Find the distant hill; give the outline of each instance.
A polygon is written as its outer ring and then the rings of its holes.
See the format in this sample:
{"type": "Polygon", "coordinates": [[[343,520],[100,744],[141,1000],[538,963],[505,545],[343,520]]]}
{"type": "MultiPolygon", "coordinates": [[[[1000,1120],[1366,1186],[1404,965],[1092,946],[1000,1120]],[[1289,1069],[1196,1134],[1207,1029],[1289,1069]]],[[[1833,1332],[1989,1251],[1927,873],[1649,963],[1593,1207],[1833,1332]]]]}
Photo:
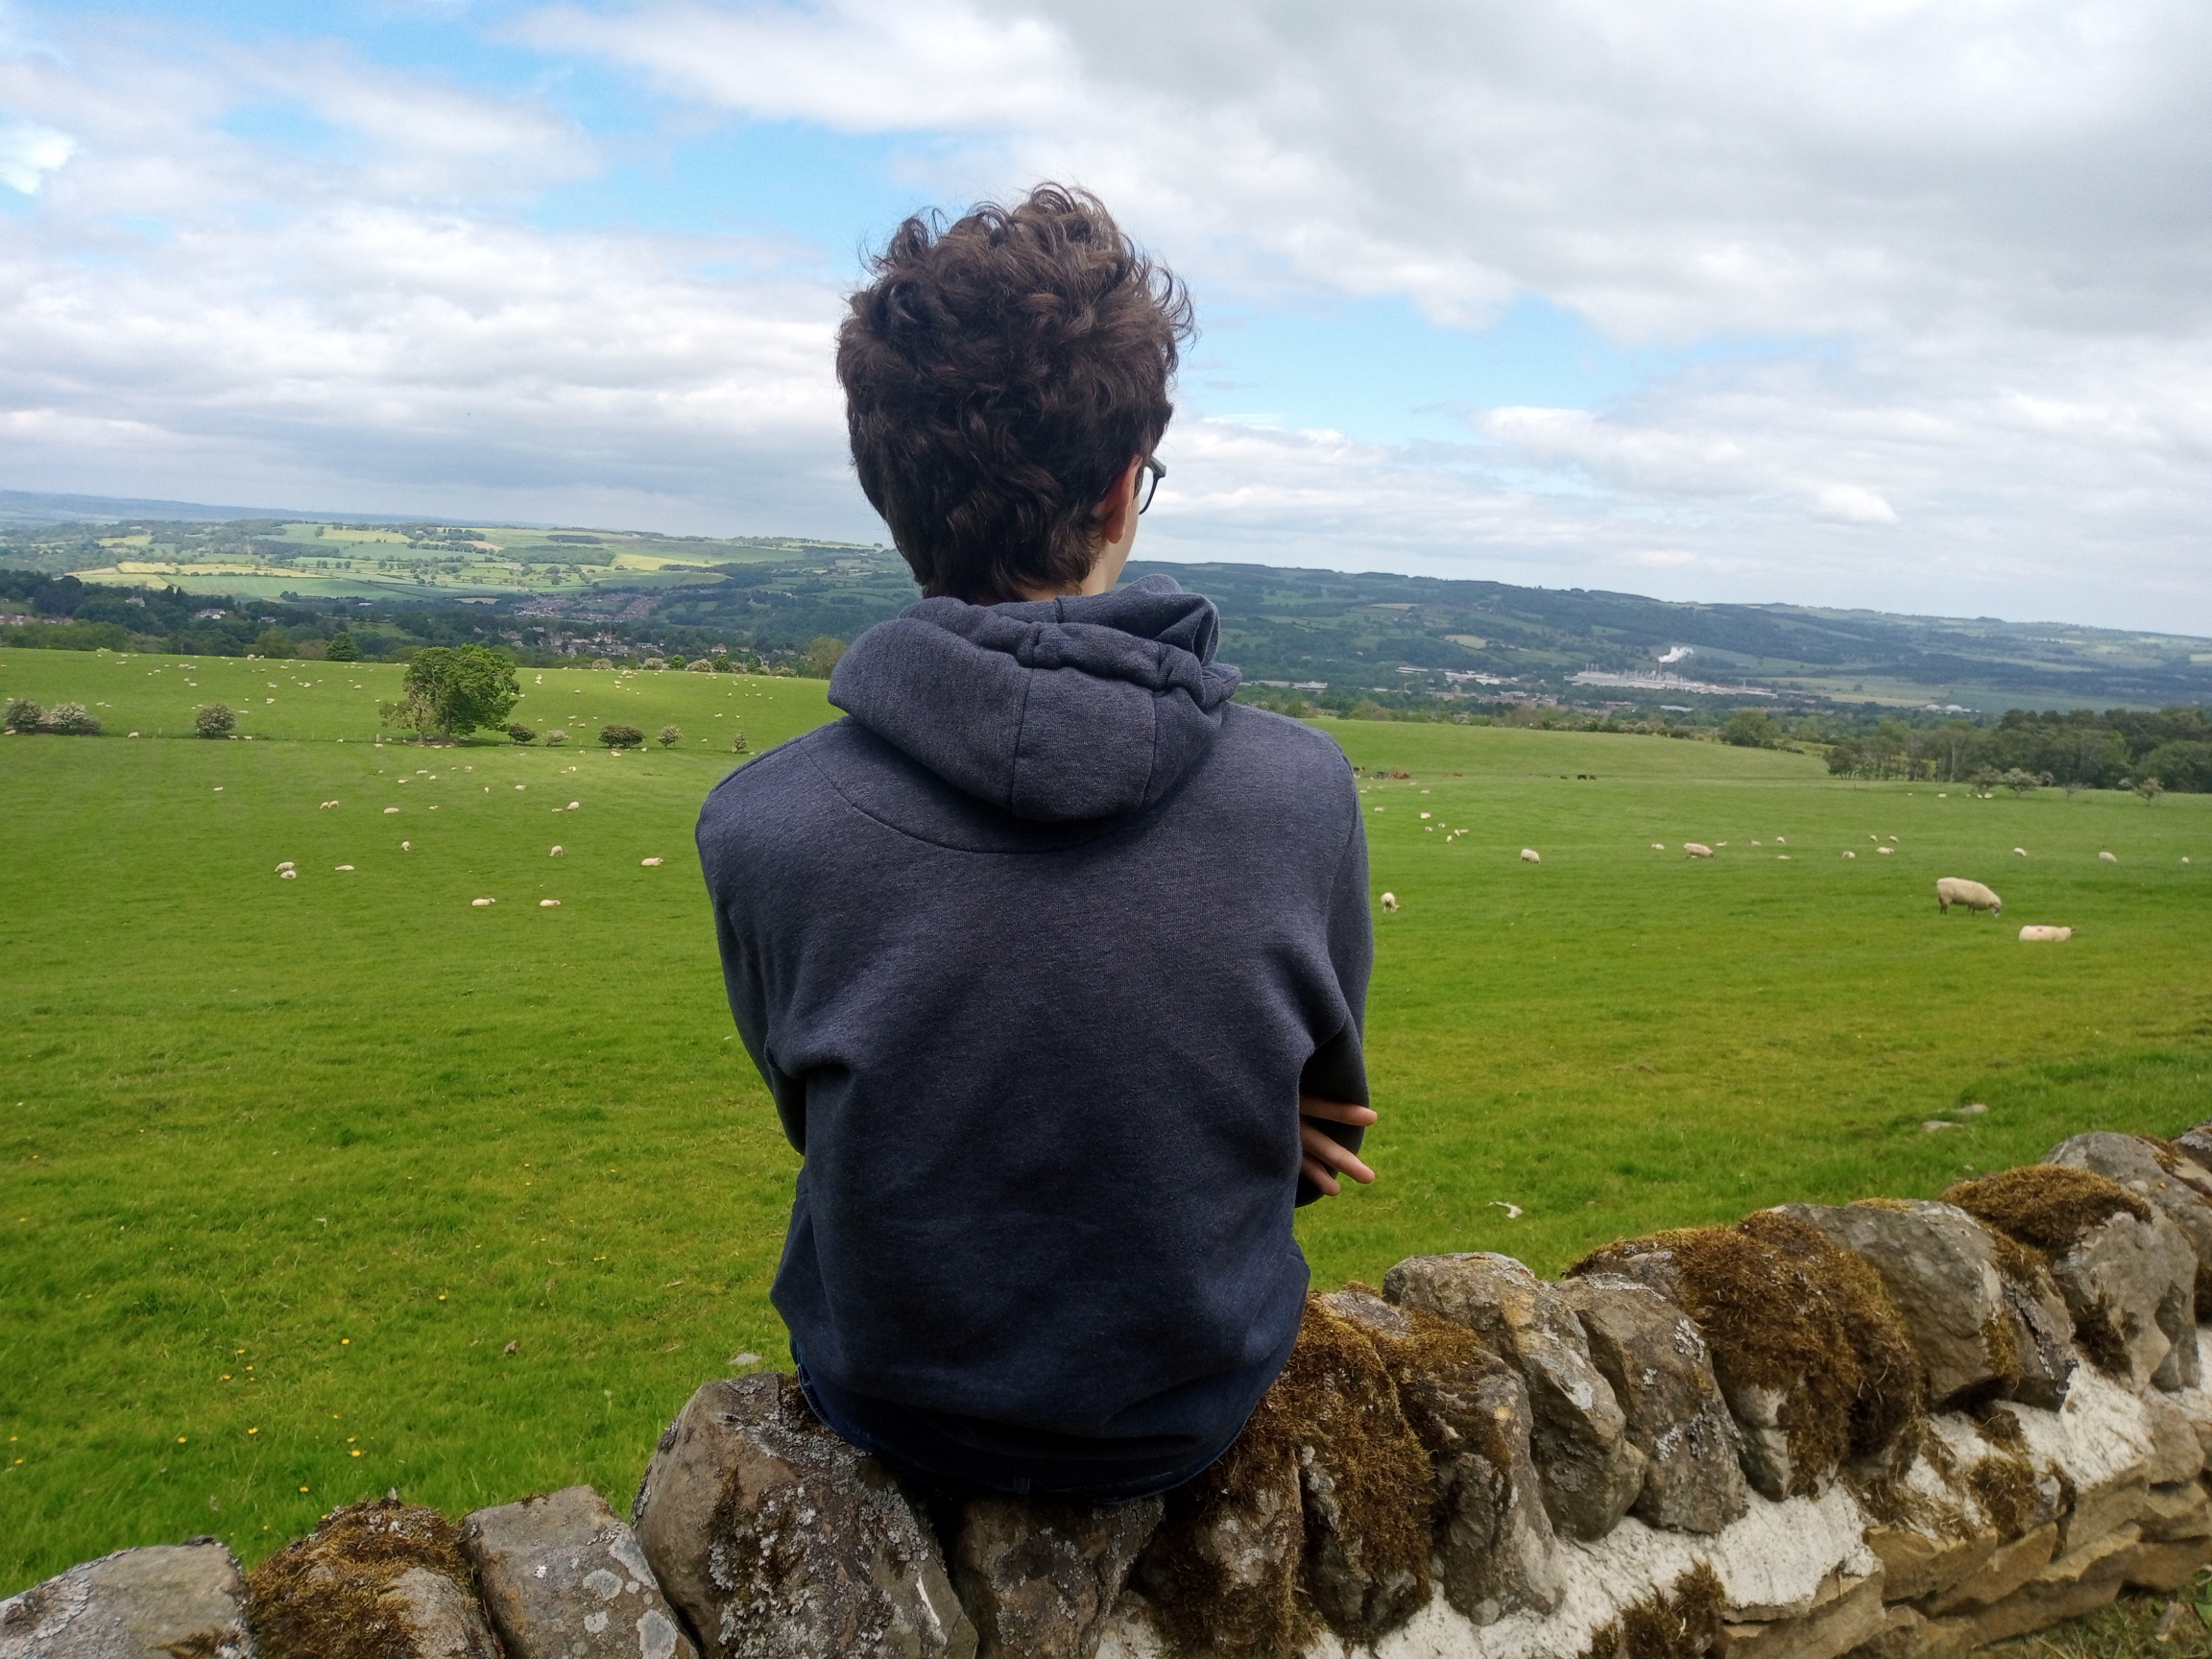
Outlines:
{"type": "MultiPolygon", "coordinates": [[[[1744,703],[1947,708],[1987,714],[2008,708],[2152,707],[2212,702],[2212,639],[2038,622],[1933,617],[1797,606],[1681,603],[1613,591],[1530,588],[1481,580],[1139,560],[1130,573],[1165,572],[1220,605],[1225,657],[1252,681],[1364,696],[1566,699],[1579,704],[1705,708],[1744,703]]],[[[0,565],[123,588],[179,587],[192,593],[305,606],[470,606],[473,631],[522,642],[555,634],[652,647],[661,637],[790,649],[821,634],[848,639],[918,596],[903,563],[886,547],[787,537],[677,537],[632,531],[373,516],[320,517],[0,491],[0,565]]]]}

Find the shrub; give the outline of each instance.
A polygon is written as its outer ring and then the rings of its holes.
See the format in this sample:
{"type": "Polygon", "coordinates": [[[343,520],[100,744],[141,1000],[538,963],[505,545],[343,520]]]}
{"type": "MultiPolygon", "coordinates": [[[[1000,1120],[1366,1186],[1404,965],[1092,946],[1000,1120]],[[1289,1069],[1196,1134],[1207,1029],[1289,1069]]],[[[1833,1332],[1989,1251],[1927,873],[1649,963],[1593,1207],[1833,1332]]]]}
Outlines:
{"type": "Polygon", "coordinates": [[[603,657],[593,660],[590,665],[593,670],[613,670],[613,664],[610,659],[603,657]]]}
{"type": "Polygon", "coordinates": [[[681,740],[681,730],[671,723],[661,729],[658,734],[658,741],[665,750],[681,740]]]}
{"type": "Polygon", "coordinates": [[[62,734],[83,735],[99,734],[102,725],[82,703],[68,703],[57,707],[48,714],[45,724],[47,730],[62,734]]]}
{"type": "Polygon", "coordinates": [[[42,708],[31,699],[18,697],[8,699],[5,713],[5,726],[19,732],[37,731],[44,723],[45,713],[42,708]]]}
{"type": "Polygon", "coordinates": [[[602,728],[600,741],[611,749],[634,748],[644,743],[644,733],[637,728],[623,724],[610,724],[602,728]]]}
{"type": "Polygon", "coordinates": [[[727,655],[714,657],[710,662],[711,671],[717,673],[729,673],[736,671],[737,666],[727,655]]]}
{"type": "Polygon", "coordinates": [[[1786,734],[1784,731],[1764,709],[1744,709],[1736,711],[1720,729],[1719,735],[1721,742],[1735,746],[1771,749],[1780,747],[1786,734]]]}
{"type": "Polygon", "coordinates": [[[659,657],[647,657],[641,661],[641,667],[648,670],[659,670],[667,668],[669,664],[666,659],[659,657]]]}
{"type": "Polygon", "coordinates": [[[2034,774],[2019,768],[2011,768],[1997,777],[1997,782],[2021,797],[2050,783],[2052,780],[2049,774],[2034,774]]]}
{"type": "Polygon", "coordinates": [[[331,661],[349,662],[359,660],[359,650],[349,632],[342,629],[331,637],[325,650],[326,659],[331,661]]]}
{"type": "Polygon", "coordinates": [[[213,703],[196,708],[193,714],[195,728],[200,737],[218,738],[227,736],[235,729],[236,713],[228,706],[221,703],[213,703]]]}
{"type": "Polygon", "coordinates": [[[716,659],[699,658],[685,663],[686,671],[695,672],[711,672],[717,669],[722,660],[716,659]]]}
{"type": "Polygon", "coordinates": [[[533,742],[537,734],[533,729],[521,723],[513,723],[506,728],[506,732],[513,742],[521,746],[533,742]]]}
{"type": "Polygon", "coordinates": [[[735,754],[742,754],[747,751],[748,745],[745,735],[740,732],[732,733],[732,752],[735,754]]]}
{"type": "Polygon", "coordinates": [[[555,728],[548,731],[545,735],[545,744],[549,747],[556,747],[564,745],[568,741],[568,735],[564,729],[555,728]]]}
{"type": "Polygon", "coordinates": [[[687,659],[680,654],[672,654],[665,661],[664,666],[672,670],[682,671],[686,667],[687,659]]]}

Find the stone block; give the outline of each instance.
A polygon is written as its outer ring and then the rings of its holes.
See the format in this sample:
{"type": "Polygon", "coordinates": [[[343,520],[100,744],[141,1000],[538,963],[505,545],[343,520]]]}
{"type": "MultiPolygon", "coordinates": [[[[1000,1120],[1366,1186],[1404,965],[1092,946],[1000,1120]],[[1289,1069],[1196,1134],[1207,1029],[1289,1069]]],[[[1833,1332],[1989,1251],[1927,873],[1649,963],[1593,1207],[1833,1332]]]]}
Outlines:
{"type": "Polygon", "coordinates": [[[1581,1325],[1558,1292],[1516,1260],[1490,1252],[1410,1258],[1391,1268],[1383,1286],[1386,1299],[1424,1310],[1471,1330],[1492,1350],[1517,1365],[1527,1386],[1533,1417],[1533,1453],[1545,1505],[1558,1530],[1593,1541],[1610,1532],[1641,1493],[1647,1458],[1628,1436],[1624,1416],[1609,1383],[1594,1364],[1581,1325]]]}
{"type": "Polygon", "coordinates": [[[953,1580],[978,1636],[977,1659],[1091,1659],[1136,1559],[1158,1527],[1164,1505],[1159,1498],[1103,1506],[1060,1500],[994,1495],[970,1501],[961,1507],[952,1563],[953,1580]]]}
{"type": "Polygon", "coordinates": [[[462,1525],[462,1542],[476,1569],[479,1592],[508,1659],[698,1659],[697,1649],[682,1630],[634,1534],[591,1486],[580,1485],[471,1513],[462,1525]]]}
{"type": "Polygon", "coordinates": [[[1543,1503],[1530,1450],[1532,1427],[1527,1389],[1518,1369],[1492,1353],[1470,1332],[1419,1309],[1391,1305],[1361,1286],[1320,1298],[1325,1305],[1367,1333],[1389,1373],[1409,1425],[1430,1455],[1435,1480],[1434,1545],[1439,1582],[1449,1603],[1475,1623],[1486,1625],[1511,1613],[1552,1611],[1563,1589],[1555,1532],[1543,1503]]]}
{"type": "Polygon", "coordinates": [[[711,1659],[781,1659],[784,1656],[900,1655],[900,1659],[974,1659],[976,1630],[957,1601],[933,1533],[885,1468],[820,1425],[806,1408],[794,1380],[779,1373],[710,1382],[697,1391],[659,1444],[633,1511],[637,1537],[669,1601],[682,1611],[711,1659]]]}
{"type": "Polygon", "coordinates": [[[1837,1659],[1882,1634],[1889,1623],[1884,1603],[1882,1575],[1878,1572],[1849,1580],[1833,1575],[1808,1611],[1797,1617],[1754,1624],[1723,1623],[1716,1659],[1837,1659]]]}
{"type": "Polygon", "coordinates": [[[1583,1328],[1593,1361],[1612,1388],[1625,1420],[1628,1437],[1647,1460],[1644,1483],[1630,1513],[1655,1528],[1715,1534],[1746,1512],[1748,1499],[1741,1435],[1719,1389],[1706,1342],[1690,1317],[1647,1286],[1623,1278],[1595,1275],[1563,1283],[1557,1290],[1583,1328]]]}
{"type": "Polygon", "coordinates": [[[72,1568],[0,1602],[0,1659],[139,1659],[140,1655],[190,1654],[195,1659],[255,1659],[257,1649],[248,1627],[245,1579],[230,1551],[211,1538],[179,1545],[126,1550],[72,1568]]]}
{"type": "Polygon", "coordinates": [[[1838,1207],[1797,1204],[1780,1206],[1781,1213],[1813,1226],[1875,1267],[1903,1319],[1926,1369],[1930,1401],[1936,1409],[1953,1408],[2011,1392],[2020,1377],[1994,1239],[1983,1225],[1956,1206],[1929,1201],[1883,1201],[1838,1207]]]}
{"type": "MultiPolygon", "coordinates": [[[[2047,1155],[2045,1163],[2085,1169],[2105,1176],[2152,1204],[2177,1227],[2190,1244],[2199,1273],[2198,1284],[2212,1286],[2212,1208],[2197,1182],[2179,1173],[2181,1162],[2174,1153],[2139,1137],[2113,1132],[2095,1132],[2071,1137],[2047,1155]]],[[[2198,1180],[2207,1179],[2204,1171],[2198,1171],[2198,1180]]],[[[2212,1315],[2212,1306],[2201,1310],[2212,1315]]]]}
{"type": "Polygon", "coordinates": [[[1980,1570],[2000,1546],[1995,1532],[1984,1531],[1970,1537],[1933,1536],[1908,1527],[1878,1526],[1867,1530],[1864,1540],[1885,1568],[1885,1597],[1893,1601],[1914,1601],[1943,1594],[1980,1570]]]}
{"type": "Polygon", "coordinates": [[[2141,1397],[2152,1447],[2144,1470],[2147,1480],[2153,1486],[2196,1479],[2203,1471],[2204,1455],[2197,1426],[2175,1395],[2153,1389],[2141,1397]]]}
{"type": "Polygon", "coordinates": [[[2193,1537],[2157,1542],[2138,1541],[2123,1558],[2122,1580],[2126,1587],[2145,1591],[2171,1594],[2185,1588],[2207,1563],[2212,1561],[2212,1538],[2193,1537]]]}
{"type": "Polygon", "coordinates": [[[1167,1495],[1162,1522],[1131,1575],[1170,1640],[1172,1649],[1257,1654],[1295,1652],[1303,1646],[1310,1623],[1296,1596],[1304,1535],[1302,1492],[1295,1451],[1285,1439],[1248,1431],[1194,1481],[1167,1495]]]}
{"type": "Polygon", "coordinates": [[[2151,1487],[2138,1510],[2134,1521],[2144,1541],[2154,1543],[2212,1537],[2212,1497],[2200,1482],[2192,1480],[2174,1484],[2151,1487]]]}
{"type": "Polygon", "coordinates": [[[2044,1264],[2016,1255],[2004,1278],[2004,1299],[2011,1324],[2019,1378],[2008,1397],[2021,1404],[2056,1411],[2062,1407],[2080,1358],[2073,1342],[2073,1321],[2059,1289],[2044,1264]]]}
{"type": "Polygon", "coordinates": [[[2051,1562],[2003,1600],[1975,1614],[1971,1620],[1977,1647],[2030,1633],[2105,1606],[2118,1595],[2138,1543],[2130,1527],[2051,1562]]]}
{"type": "Polygon", "coordinates": [[[1955,1583],[1951,1588],[1920,1603],[1921,1611],[1932,1617],[1977,1613],[2008,1599],[2050,1562],[2060,1539],[2057,1526],[2048,1524],[2023,1537],[1996,1547],[1980,1566],[1955,1583]]]}
{"type": "Polygon", "coordinates": [[[2106,1479],[2077,1489],[2070,1512],[2059,1522],[2061,1536],[2058,1553],[2070,1555],[2133,1523],[2148,1502],[2150,1486],[2139,1465],[2120,1472],[2106,1479]]]}
{"type": "Polygon", "coordinates": [[[2148,1222],[2122,1212],[2085,1232],[2076,1243],[2054,1261],[2052,1271],[2073,1319],[2078,1342],[2097,1364],[2130,1387],[2171,1390],[2196,1386],[2201,1381],[2195,1314],[2196,1256],[2180,1230],[2154,1208],[2148,1222]]]}
{"type": "Polygon", "coordinates": [[[1967,1621],[1930,1621],[1910,1606],[1892,1605],[1887,1609],[1885,1627],[1850,1652],[1845,1659],[1962,1659],[1969,1651],[1973,1633],[1967,1621]]]}
{"type": "Polygon", "coordinates": [[[2212,1180],[2212,1122],[2206,1122],[2185,1131],[2170,1142],[2177,1154],[2212,1180]]]}

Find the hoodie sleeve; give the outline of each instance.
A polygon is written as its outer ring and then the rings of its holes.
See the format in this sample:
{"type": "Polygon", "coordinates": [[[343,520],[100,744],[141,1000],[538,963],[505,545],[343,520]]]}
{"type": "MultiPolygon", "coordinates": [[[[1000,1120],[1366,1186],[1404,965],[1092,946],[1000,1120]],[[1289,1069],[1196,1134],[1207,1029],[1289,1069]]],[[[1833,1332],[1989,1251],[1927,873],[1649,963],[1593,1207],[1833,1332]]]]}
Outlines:
{"type": "Polygon", "coordinates": [[[706,870],[729,1003],[740,1040],[770,1092],[787,1140],[803,1156],[805,1149],[805,1090],[802,1080],[782,1070],[774,1061],[768,1042],[769,1009],[757,953],[750,948],[733,920],[724,895],[715,889],[715,875],[719,867],[707,816],[703,814],[697,837],[706,870]]]}
{"type": "MultiPolygon", "coordinates": [[[[1372,924],[1368,901],[1368,870],[1363,828],[1355,795],[1350,832],[1337,864],[1327,917],[1329,956],[1346,1012],[1345,1023],[1318,1046],[1301,1072],[1300,1093],[1330,1099],[1365,1104],[1370,1100],[1361,1049],[1365,999],[1373,960],[1372,924]]],[[[1327,1123],[1323,1131],[1352,1151],[1359,1150],[1364,1130],[1354,1125],[1327,1123]]],[[[1301,1173],[1296,1203],[1303,1205],[1322,1196],[1320,1190],[1301,1173]]]]}

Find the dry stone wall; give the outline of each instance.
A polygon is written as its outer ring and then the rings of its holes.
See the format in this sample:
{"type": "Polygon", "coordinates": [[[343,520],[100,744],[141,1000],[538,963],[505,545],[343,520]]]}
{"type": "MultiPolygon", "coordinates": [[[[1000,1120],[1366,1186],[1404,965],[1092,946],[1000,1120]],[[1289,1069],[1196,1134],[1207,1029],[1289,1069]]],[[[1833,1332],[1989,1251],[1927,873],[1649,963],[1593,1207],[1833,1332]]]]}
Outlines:
{"type": "Polygon", "coordinates": [[[1412,1259],[1369,1286],[1311,1298],[1294,1357],[1231,1453],[1176,1494],[1115,1507],[1002,1497],[951,1505],[913,1493],[813,1419],[790,1378],[766,1373],[706,1383],[661,1437],[627,1522],[583,1485],[451,1519],[395,1495],[345,1508],[247,1575],[214,1539],[119,1551],[0,1602],[0,1659],[1288,1659],[1362,1650],[1388,1659],[1948,1659],[2095,1609],[2128,1588],[2176,1591],[2212,1558],[2212,1123],[2166,1142],[2104,1132],[2074,1137],[2038,1165],[1964,1184],[1938,1200],[1781,1206],[1728,1227],[1664,1233],[1604,1247],[1554,1283],[1488,1252],[1412,1259]]]}

